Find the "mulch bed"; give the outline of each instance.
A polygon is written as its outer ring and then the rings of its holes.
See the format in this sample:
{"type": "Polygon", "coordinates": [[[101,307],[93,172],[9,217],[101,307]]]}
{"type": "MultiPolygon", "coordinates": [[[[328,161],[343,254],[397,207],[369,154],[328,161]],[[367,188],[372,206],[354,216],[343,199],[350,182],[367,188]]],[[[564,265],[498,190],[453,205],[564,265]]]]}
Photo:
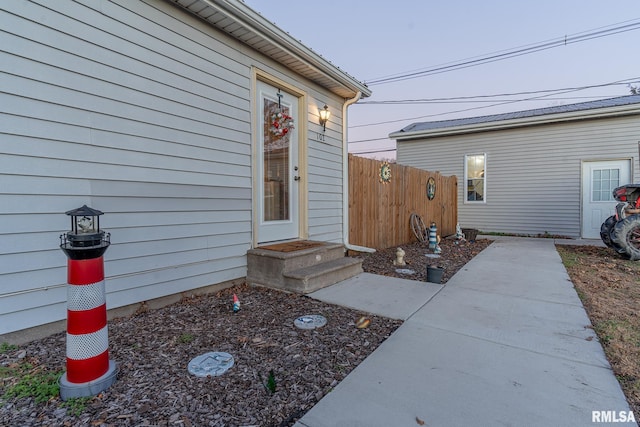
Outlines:
{"type": "MultiPolygon", "coordinates": [[[[402,322],[368,314],[371,322],[367,329],[356,329],[355,322],[366,313],[324,303],[299,295],[241,285],[212,295],[194,298],[160,309],[139,313],[131,317],[113,320],[109,324],[110,356],[118,364],[119,372],[116,383],[99,396],[90,400],[80,415],[74,415],[57,397],[45,403],[35,403],[33,398],[12,398],[1,402],[0,425],[13,426],[245,426],[290,426],[334,387],[399,326],[402,322]],[[188,373],[187,364],[193,357],[212,351],[228,352],[234,356],[235,365],[221,377],[199,378],[188,373]],[[294,319],[306,314],[320,314],[327,318],[328,324],[320,329],[306,330],[294,327],[294,319]],[[241,310],[234,314],[232,310],[232,293],[240,298],[241,310]],[[266,383],[272,370],[276,392],[269,391],[266,383]]],[[[65,370],[65,333],[59,333],[0,355],[0,368],[26,362],[50,371],[65,370]]],[[[7,385],[0,375],[0,397],[7,385]]]]}
{"type": "MultiPolygon", "coordinates": [[[[190,298],[161,309],[138,312],[130,317],[109,321],[110,356],[120,368],[116,383],[97,397],[88,399],[77,413],[57,397],[37,404],[33,397],[0,399],[0,425],[19,426],[291,426],[397,329],[401,322],[321,302],[299,295],[263,288],[240,285],[212,295],[190,298]],[[187,366],[192,358],[211,351],[228,352],[234,356],[235,365],[221,377],[198,378],[188,373],[187,366]],[[294,327],[294,319],[306,314],[320,314],[328,319],[327,325],[319,329],[305,330],[294,327]],[[372,320],[368,328],[358,329],[355,322],[364,314],[372,320]],[[233,314],[232,297],[235,292],[240,297],[241,311],[233,314]],[[272,371],[276,391],[269,390],[268,378],[272,371]]],[[[17,379],[2,374],[3,370],[30,363],[36,371],[60,372],[65,369],[65,333],[60,333],[0,353],[0,397],[17,379]]],[[[417,272],[411,276],[397,273],[394,263],[396,247],[370,254],[363,254],[365,272],[425,281],[428,249],[426,243],[403,245],[407,267],[417,272]]],[[[436,263],[445,267],[444,282],[491,242],[481,239],[474,243],[445,240],[441,243],[442,255],[436,263]]]]}
{"type": "Polygon", "coordinates": [[[444,272],[442,283],[446,283],[453,275],[475,256],[488,246],[493,240],[479,239],[473,242],[444,239],[439,243],[442,251],[439,258],[431,258],[426,255],[432,255],[433,251],[428,248],[428,243],[415,242],[407,245],[400,246],[405,252],[404,260],[407,266],[396,266],[392,264],[396,257],[397,247],[390,248],[372,253],[360,254],[363,258],[363,269],[368,272],[388,276],[421,281],[427,281],[427,266],[439,266],[444,267],[444,272]],[[414,275],[401,272],[406,269],[415,271],[414,275]]]}

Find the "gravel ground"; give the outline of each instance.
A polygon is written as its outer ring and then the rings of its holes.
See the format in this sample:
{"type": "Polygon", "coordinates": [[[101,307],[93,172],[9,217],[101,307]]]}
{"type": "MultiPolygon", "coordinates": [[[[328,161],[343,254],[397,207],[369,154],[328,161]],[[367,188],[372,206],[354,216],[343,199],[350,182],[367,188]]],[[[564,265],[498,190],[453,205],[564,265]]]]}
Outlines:
{"type": "MultiPolygon", "coordinates": [[[[241,285],[207,296],[197,297],[160,309],[139,312],[130,317],[112,320],[109,324],[110,356],[117,363],[119,371],[116,383],[97,397],[78,402],[62,402],[58,396],[38,404],[33,397],[0,398],[0,426],[291,426],[400,326],[401,322],[316,301],[306,297],[263,288],[241,285]],[[234,356],[235,365],[223,376],[199,378],[188,373],[187,364],[193,357],[212,351],[228,352],[234,356]],[[319,313],[328,319],[327,326],[312,330],[297,329],[293,323],[297,316],[319,313]],[[370,327],[362,329],[355,328],[356,320],[365,315],[371,319],[370,327]],[[232,294],[237,293],[242,309],[237,313],[232,312],[232,294]],[[272,371],[276,390],[269,390],[268,379],[272,371]]],[[[16,348],[6,346],[0,353],[0,397],[28,373],[36,375],[48,372],[62,372],[65,368],[65,333],[60,333],[16,348]]],[[[442,241],[443,255],[436,263],[446,266],[445,281],[489,243],[480,240],[474,243],[442,241]]],[[[394,248],[364,256],[364,269],[369,272],[400,277],[392,263],[396,253],[394,248]]],[[[416,270],[413,279],[424,280],[427,250],[425,244],[405,245],[407,267],[416,270]]]]}

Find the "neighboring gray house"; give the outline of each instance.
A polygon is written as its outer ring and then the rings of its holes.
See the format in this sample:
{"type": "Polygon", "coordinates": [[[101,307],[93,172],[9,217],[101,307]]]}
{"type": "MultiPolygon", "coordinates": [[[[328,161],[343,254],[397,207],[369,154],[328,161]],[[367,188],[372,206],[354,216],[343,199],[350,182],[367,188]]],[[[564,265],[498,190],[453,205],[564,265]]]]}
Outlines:
{"type": "Polygon", "coordinates": [[[478,228],[482,231],[533,235],[547,233],[573,237],[598,238],[601,224],[612,212],[615,205],[610,190],[620,185],[638,181],[637,161],[640,145],[640,94],[615,98],[504,114],[443,121],[415,123],[389,135],[397,141],[397,162],[402,164],[459,177],[458,203],[459,221],[462,227],[478,228]]]}
{"type": "Polygon", "coordinates": [[[111,246],[105,255],[107,307],[111,309],[189,291],[246,277],[248,250],[270,240],[311,239],[345,244],[347,237],[347,188],[346,107],[371,93],[369,89],[238,0],[27,0],[1,2],[0,120],[0,335],[66,319],[66,257],[59,247],[59,236],[71,226],[64,212],[85,205],[103,211],[100,226],[111,233],[111,246]],[[276,138],[271,116],[278,108],[293,119],[286,138],[276,138]],[[326,104],[331,115],[325,132],[319,122],[319,113],[326,104]]]}

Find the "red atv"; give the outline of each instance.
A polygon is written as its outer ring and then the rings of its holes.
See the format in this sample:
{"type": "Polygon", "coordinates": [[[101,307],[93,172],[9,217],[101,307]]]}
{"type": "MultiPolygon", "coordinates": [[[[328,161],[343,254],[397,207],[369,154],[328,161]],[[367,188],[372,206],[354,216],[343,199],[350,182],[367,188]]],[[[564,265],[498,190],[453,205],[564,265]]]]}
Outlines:
{"type": "Polygon", "coordinates": [[[618,187],[613,190],[613,197],[619,202],[616,207],[615,211],[615,215],[611,216],[602,224],[600,234],[603,241],[606,245],[613,248],[622,255],[632,260],[640,260],[640,184],[630,184],[618,187]]]}

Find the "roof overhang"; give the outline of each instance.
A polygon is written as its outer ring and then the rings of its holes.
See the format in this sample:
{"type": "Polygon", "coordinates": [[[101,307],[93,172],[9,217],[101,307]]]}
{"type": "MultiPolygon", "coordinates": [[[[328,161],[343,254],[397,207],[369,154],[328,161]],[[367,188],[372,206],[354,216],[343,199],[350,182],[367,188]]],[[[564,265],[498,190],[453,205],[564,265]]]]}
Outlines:
{"type": "Polygon", "coordinates": [[[371,95],[370,89],[364,84],[343,71],[321,56],[300,42],[239,0],[170,0],[172,1],[220,30],[269,57],[293,71],[324,87],[343,98],[353,98],[360,92],[362,97],[367,97],[371,95]]]}
{"type": "Polygon", "coordinates": [[[631,104],[619,106],[560,113],[542,115],[513,119],[478,123],[463,125],[421,130],[410,132],[399,131],[389,134],[389,138],[395,139],[399,142],[420,139],[482,132],[508,129],[528,126],[543,125],[562,122],[596,119],[630,115],[636,115],[640,114],[640,104],[631,104]]]}

